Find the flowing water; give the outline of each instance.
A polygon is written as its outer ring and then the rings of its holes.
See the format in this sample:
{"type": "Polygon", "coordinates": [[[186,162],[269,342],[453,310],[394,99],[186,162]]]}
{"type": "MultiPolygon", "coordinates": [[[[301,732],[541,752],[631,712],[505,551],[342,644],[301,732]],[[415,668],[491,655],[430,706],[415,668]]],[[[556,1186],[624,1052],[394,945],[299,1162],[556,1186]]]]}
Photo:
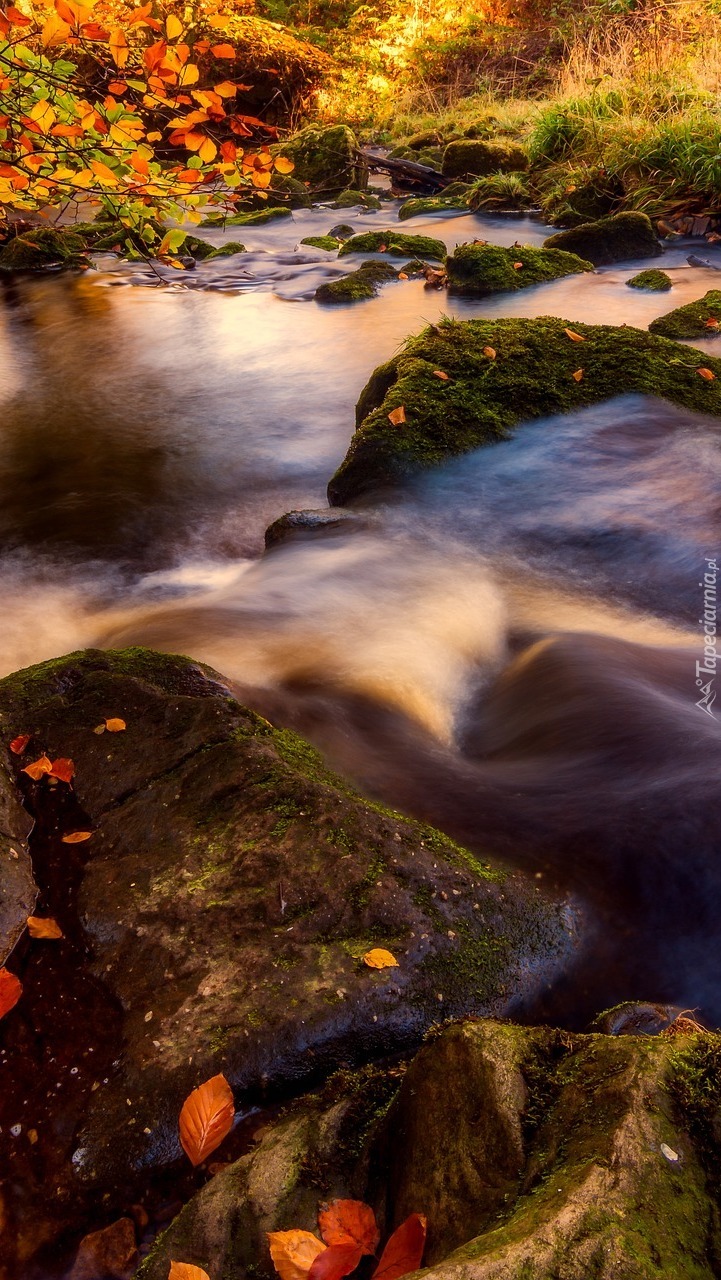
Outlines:
{"type": "MultiPolygon", "coordinates": [[[[331,762],[369,792],[575,895],[593,921],[586,955],[543,1012],[577,1023],[611,1001],[635,997],[676,1002],[721,1022],[719,922],[721,810],[716,799],[721,748],[718,722],[697,688],[704,571],[721,552],[719,424],[644,397],[622,397],[588,410],[525,426],[513,440],[453,461],[382,502],[366,505],[336,529],[262,552],[264,528],[287,509],[325,506],[325,485],[349,445],[355,400],[368,376],[409,334],[440,317],[560,315],[569,321],[645,325],[659,313],[700,296],[713,283],[709,272],[685,265],[688,247],[669,250],[663,265],[675,278],[672,298],[627,289],[634,263],[483,301],[452,300],[414,280],[385,286],[377,299],[350,307],[322,308],[312,300],[316,285],[342,270],[328,254],[298,245],[303,236],[326,232],[339,215],[318,208],[242,234],[248,254],[201,265],[187,276],[103,260],[98,273],[17,281],[6,285],[0,319],[0,504],[3,673],[76,648],[140,643],[197,657],[219,669],[255,705],[313,738],[331,762]]],[[[449,246],[479,236],[504,244],[541,242],[548,230],[530,219],[418,218],[403,229],[441,236],[449,246]]],[[[360,230],[387,225],[388,209],[340,216],[360,230]]],[[[208,233],[218,243],[237,237],[232,229],[208,233]]]]}

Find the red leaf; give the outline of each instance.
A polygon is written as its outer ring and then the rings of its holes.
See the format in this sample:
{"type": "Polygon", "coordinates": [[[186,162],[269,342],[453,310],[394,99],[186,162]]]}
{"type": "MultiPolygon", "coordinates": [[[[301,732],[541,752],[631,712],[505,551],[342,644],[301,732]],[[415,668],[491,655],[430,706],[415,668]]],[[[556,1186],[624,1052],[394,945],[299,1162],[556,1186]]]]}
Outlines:
{"type": "Polygon", "coordinates": [[[427,1220],[425,1215],[414,1213],[402,1223],[389,1239],[384,1249],[379,1264],[371,1280],[396,1280],[420,1267],[426,1240],[427,1220]]]}
{"type": "Polygon", "coordinates": [[[5,968],[0,968],[0,1018],[10,1011],[18,1001],[22,992],[22,985],[17,976],[5,968]]]}
{"type": "Polygon", "coordinates": [[[353,1245],[361,1248],[363,1254],[373,1254],[378,1244],[380,1236],[373,1210],[362,1201],[338,1199],[325,1206],[319,1213],[318,1222],[322,1237],[328,1246],[353,1245]]]}
{"type": "Polygon", "coordinates": [[[31,735],[27,734],[23,734],[18,736],[10,742],[9,747],[10,751],[17,755],[22,754],[30,740],[31,735]]]}
{"type": "Polygon", "coordinates": [[[355,1243],[333,1245],[317,1255],[308,1274],[308,1280],[340,1280],[355,1270],[363,1255],[361,1247],[355,1243]]]}
{"type": "Polygon", "coordinates": [[[50,776],[57,778],[59,780],[70,784],[75,773],[75,768],[74,763],[71,759],[65,758],[58,758],[51,763],[50,776]]]}

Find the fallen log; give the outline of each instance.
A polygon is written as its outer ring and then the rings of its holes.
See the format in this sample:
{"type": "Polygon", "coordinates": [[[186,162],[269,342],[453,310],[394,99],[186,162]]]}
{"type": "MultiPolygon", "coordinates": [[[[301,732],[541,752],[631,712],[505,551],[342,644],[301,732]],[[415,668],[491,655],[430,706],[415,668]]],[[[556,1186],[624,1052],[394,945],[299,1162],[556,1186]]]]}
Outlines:
{"type": "Polygon", "coordinates": [[[451,181],[441,173],[428,166],[409,160],[386,157],[363,151],[362,157],[369,170],[386,172],[391,175],[395,186],[422,194],[434,194],[443,190],[451,181]]]}

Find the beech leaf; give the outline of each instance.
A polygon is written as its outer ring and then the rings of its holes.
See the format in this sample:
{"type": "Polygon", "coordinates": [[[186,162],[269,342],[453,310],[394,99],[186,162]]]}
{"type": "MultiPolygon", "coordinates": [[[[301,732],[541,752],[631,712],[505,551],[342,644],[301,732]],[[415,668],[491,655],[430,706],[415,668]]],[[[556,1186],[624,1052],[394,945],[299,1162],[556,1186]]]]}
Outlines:
{"type": "Polygon", "coordinates": [[[340,1280],[356,1269],[364,1252],[360,1245],[352,1243],[344,1243],[332,1245],[317,1255],[308,1274],[308,1280],[340,1280]]]}
{"type": "Polygon", "coordinates": [[[572,377],[576,382],[580,382],[583,378],[584,374],[584,369],[580,368],[573,372],[572,377]]]}
{"type": "Polygon", "coordinates": [[[40,917],[30,916],[27,920],[27,925],[29,933],[32,938],[49,940],[60,939],[64,937],[63,933],[56,921],[50,917],[40,917]]]}
{"type": "Polygon", "coordinates": [[[583,342],[586,340],[584,336],[577,333],[571,329],[565,328],[564,333],[574,342],[583,342]]]}
{"type": "Polygon", "coordinates": [[[104,727],[110,732],[121,732],[127,729],[126,723],[123,719],[116,717],[105,719],[105,723],[104,727]]]}
{"type": "Polygon", "coordinates": [[[71,844],[83,842],[91,838],[93,833],[90,831],[75,831],[61,837],[63,843],[71,844]]]}
{"type": "Polygon", "coordinates": [[[75,768],[74,763],[71,759],[65,758],[58,758],[52,762],[49,774],[59,780],[70,784],[75,773],[75,768]]]}
{"type": "Polygon", "coordinates": [[[27,734],[23,734],[13,739],[9,744],[10,751],[17,755],[23,754],[30,740],[31,735],[27,734]]]}
{"type": "Polygon", "coordinates": [[[363,962],[367,967],[375,969],[383,969],[393,967],[398,967],[398,962],[390,951],[380,948],[373,948],[363,956],[363,962]]]}
{"type": "Polygon", "coordinates": [[[305,1280],[316,1258],[326,1251],[326,1246],[311,1232],[298,1229],[285,1231],[271,1232],[267,1233],[271,1257],[274,1266],[281,1280],[305,1280]]]}
{"type": "Polygon", "coordinates": [[[274,161],[274,167],[276,171],[282,175],[290,174],[294,169],[294,162],[285,156],[277,156],[274,161]]]}
{"type": "Polygon", "coordinates": [[[524,264],[521,262],[514,262],[512,267],[516,270],[519,270],[523,268],[524,264]]]}
{"type": "Polygon", "coordinates": [[[401,1224],[388,1240],[372,1280],[396,1280],[420,1267],[426,1240],[427,1220],[423,1214],[413,1213],[401,1224]]]}
{"type": "Polygon", "coordinates": [[[387,416],[392,425],[400,425],[406,423],[406,415],[404,406],[399,406],[390,412],[389,412],[387,416]]]}
{"type": "Polygon", "coordinates": [[[362,1201],[348,1199],[337,1199],[322,1208],[317,1216],[322,1237],[328,1246],[353,1245],[358,1246],[364,1254],[373,1254],[378,1244],[380,1236],[373,1209],[362,1201]]]}
{"type": "Polygon", "coordinates": [[[433,371],[433,376],[434,376],[443,381],[450,381],[449,375],[445,372],[437,369],[433,371]]]}
{"type": "Polygon", "coordinates": [[[42,776],[51,773],[52,769],[52,763],[46,755],[44,755],[26,767],[22,771],[26,773],[32,780],[39,781],[42,776]]]}
{"type": "Polygon", "coordinates": [[[219,1146],[232,1127],[234,1115],[234,1104],[232,1092],[224,1075],[218,1074],[202,1084],[192,1092],[184,1102],[179,1119],[179,1130],[181,1145],[194,1166],[198,1165],[219,1146]]]}
{"type": "Polygon", "coordinates": [[[0,1019],[6,1014],[17,1004],[23,989],[22,984],[15,974],[4,968],[0,968],[0,1019]]]}
{"type": "Polygon", "coordinates": [[[210,1280],[208,1273],[200,1267],[189,1263],[179,1262],[171,1260],[168,1280],[210,1280]]]}
{"type": "Polygon", "coordinates": [[[715,380],[716,376],[710,369],[703,367],[697,369],[697,372],[700,377],[707,381],[715,380]]]}
{"type": "Polygon", "coordinates": [[[711,317],[705,321],[705,327],[711,329],[719,329],[719,321],[715,318],[711,317]]]}
{"type": "Polygon", "coordinates": [[[483,347],[483,354],[491,360],[495,360],[497,353],[495,349],[490,346],[483,347]]]}

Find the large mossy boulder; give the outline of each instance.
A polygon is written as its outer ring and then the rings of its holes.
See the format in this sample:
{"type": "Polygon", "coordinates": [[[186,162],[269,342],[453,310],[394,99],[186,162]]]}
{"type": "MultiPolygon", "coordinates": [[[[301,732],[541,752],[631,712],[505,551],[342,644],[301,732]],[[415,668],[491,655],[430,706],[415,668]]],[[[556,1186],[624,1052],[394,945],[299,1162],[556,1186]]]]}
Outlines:
{"type": "Polygon", "coordinates": [[[446,262],[449,291],[459,295],[481,297],[500,292],[511,292],[572,274],[594,270],[591,263],[563,250],[541,249],[525,246],[508,248],[492,245],[471,243],[458,246],[446,262]]]}
{"type": "Polygon", "coordinates": [[[54,267],[69,267],[88,266],[85,239],[75,231],[38,226],[10,236],[0,248],[0,271],[9,272],[42,270],[54,267]]]}
{"type": "Polygon", "coordinates": [[[362,160],[354,133],[348,126],[340,124],[331,126],[310,125],[281,143],[271,146],[272,154],[287,156],[294,163],[293,178],[307,185],[313,195],[322,196],[338,195],[346,190],[363,191],[367,184],[367,170],[362,160]]]}
{"type": "Polygon", "coordinates": [[[374,1208],[383,1239],[411,1213],[424,1213],[429,1223],[423,1277],[474,1280],[656,1280],[713,1280],[721,1253],[717,1167],[721,1149],[717,1120],[721,1096],[721,1038],[712,1034],[644,1036],[578,1035],[547,1028],[525,1028],[495,1021],[468,1021],[450,1026],[424,1046],[408,1066],[342,1074],[265,1131],[255,1150],[221,1173],[190,1202],[158,1242],[140,1272],[141,1280],[166,1280],[170,1259],[183,1260],[233,1280],[272,1279],[265,1231],[298,1228],[317,1232],[318,1203],[334,1197],[363,1199],[374,1208]]]}
{"type": "Polygon", "coordinates": [[[677,340],[705,338],[716,335],[721,325],[721,290],[711,290],[705,294],[703,298],[677,308],[654,320],[649,326],[649,332],[677,340]]]}
{"type": "Polygon", "coordinates": [[[507,438],[519,423],[595,404],[613,394],[632,392],[658,396],[697,411],[721,416],[721,362],[644,331],[626,327],[583,325],[548,316],[528,319],[454,321],[446,318],[410,338],[398,354],[376,369],[356,404],[356,431],[344,460],[327,488],[331,505],[343,505],[369,492],[404,483],[421,468],[439,465],[452,457],[507,438]],[[406,421],[398,427],[389,420],[389,414],[403,405],[406,421]],[[707,365],[718,377],[707,382],[696,370],[707,365]]]}
{"type": "Polygon", "coordinates": [[[382,252],[391,257],[409,258],[413,257],[443,260],[446,255],[446,245],[440,240],[430,237],[405,233],[390,229],[357,234],[345,241],[340,250],[339,257],[354,253],[365,253],[382,252]]]}
{"type": "Polygon", "coordinates": [[[520,144],[509,140],[488,141],[463,139],[449,142],[443,154],[442,165],[442,174],[450,179],[464,179],[469,176],[478,177],[497,172],[517,172],[527,170],[529,166],[528,154],[520,144]]]}
{"type": "MultiPolygon", "coordinates": [[[[338,1068],[412,1045],[440,1015],[499,1010],[549,978],[571,954],[573,921],[521,877],[503,874],[433,830],[365,800],[326,768],[309,744],[239,705],[214,673],[182,658],[128,650],[77,654],[18,673],[0,682],[0,728],[5,742],[31,732],[28,750],[9,760],[35,827],[30,847],[45,913],[59,920],[65,939],[29,945],[14,961],[25,986],[21,1000],[4,1019],[3,1102],[7,1114],[36,1130],[38,1141],[2,1145],[3,1213],[15,1224],[18,1248],[25,1250],[83,1222],[83,1213],[101,1196],[109,1214],[133,1200],[157,1170],[181,1161],[177,1115],[192,1087],[223,1071],[243,1109],[267,1091],[295,1089],[338,1068]],[[43,755],[75,761],[73,785],[31,779],[22,768],[43,755]],[[372,970],[361,959],[375,945],[391,950],[398,966],[372,970]],[[107,716],[126,722],[119,732],[103,730],[107,716]],[[90,838],[68,843],[80,831],[90,838]]],[[[6,803],[16,805],[18,792],[5,781],[6,803]]]]}
{"type": "Polygon", "coordinates": [[[606,265],[621,261],[659,256],[663,250],[648,216],[638,212],[624,212],[584,223],[574,228],[556,233],[544,241],[544,248],[560,249],[576,254],[597,266],[606,265]]]}

